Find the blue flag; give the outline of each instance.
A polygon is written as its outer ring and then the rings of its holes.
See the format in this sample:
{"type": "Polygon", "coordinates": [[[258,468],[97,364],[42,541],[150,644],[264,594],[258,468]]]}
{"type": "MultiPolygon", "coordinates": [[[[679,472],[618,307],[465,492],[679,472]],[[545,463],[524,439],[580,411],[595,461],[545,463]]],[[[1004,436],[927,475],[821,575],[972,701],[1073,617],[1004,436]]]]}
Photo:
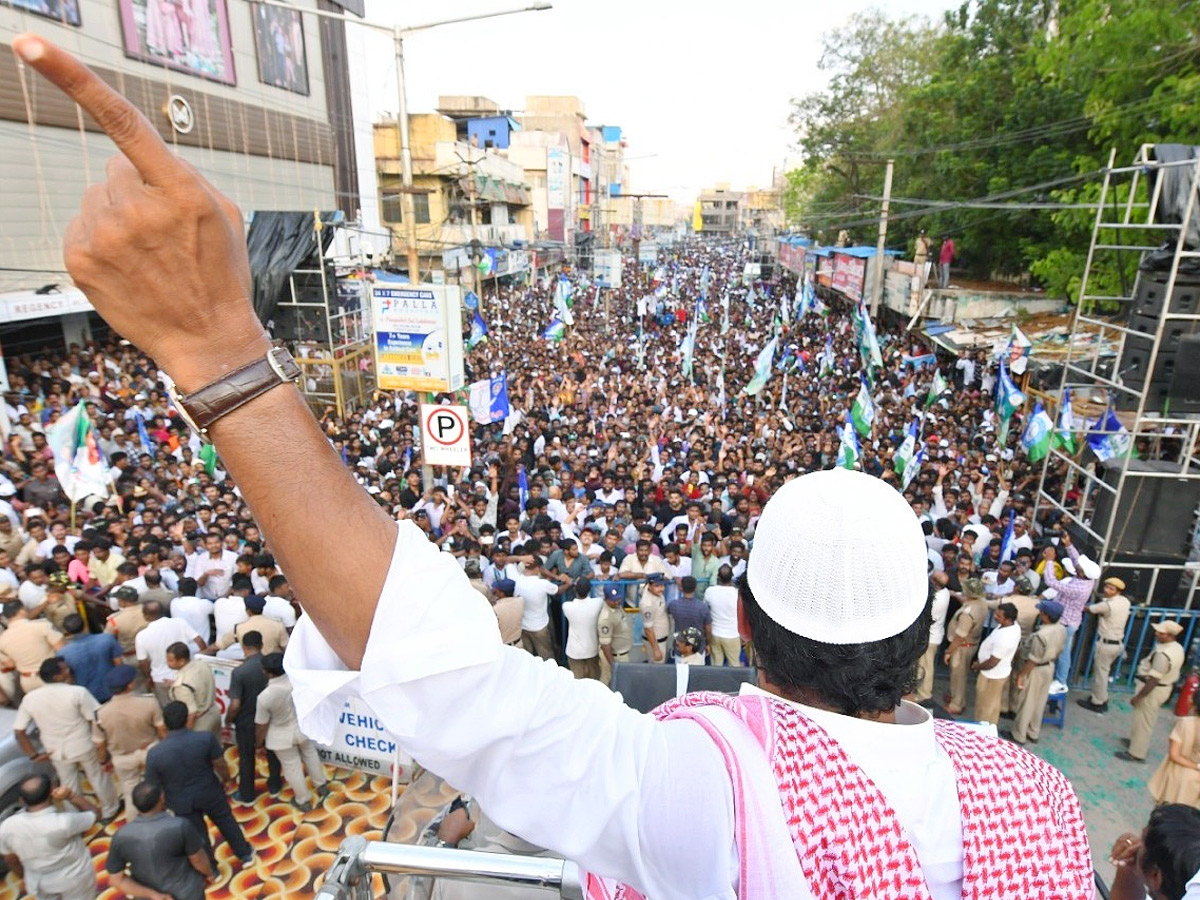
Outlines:
{"type": "Polygon", "coordinates": [[[144,415],[140,412],[135,412],[135,417],[139,441],[143,453],[154,456],[154,448],[145,426],[144,415]]]}
{"type": "Polygon", "coordinates": [[[464,300],[464,304],[468,310],[477,310],[479,305],[479,298],[473,291],[468,291],[465,295],[464,300]]]}
{"type": "Polygon", "coordinates": [[[507,389],[507,382],[506,371],[501,371],[498,375],[491,378],[490,393],[491,397],[490,410],[493,423],[507,418],[511,412],[507,389]]]}
{"type": "Polygon", "coordinates": [[[471,323],[470,334],[467,341],[467,349],[471,350],[487,339],[488,335],[488,326],[476,308],[471,323]]]}
{"type": "Polygon", "coordinates": [[[525,511],[527,501],[529,494],[527,477],[523,465],[518,471],[519,504],[521,512],[525,511]]]}
{"type": "Polygon", "coordinates": [[[1002,542],[999,562],[1010,561],[1015,554],[1015,548],[1013,547],[1014,535],[1014,523],[1015,515],[1010,512],[1006,529],[1002,542]]]}

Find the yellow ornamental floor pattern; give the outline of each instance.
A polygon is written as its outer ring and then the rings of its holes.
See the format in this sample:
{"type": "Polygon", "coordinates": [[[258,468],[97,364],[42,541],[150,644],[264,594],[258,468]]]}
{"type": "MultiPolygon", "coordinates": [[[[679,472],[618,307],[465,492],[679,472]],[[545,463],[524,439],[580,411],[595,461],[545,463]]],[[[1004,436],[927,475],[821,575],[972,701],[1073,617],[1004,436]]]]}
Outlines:
{"type": "MultiPolygon", "coordinates": [[[[253,808],[231,802],[231,807],[255,853],[255,862],[243,869],[215,828],[210,826],[210,837],[215,847],[219,870],[218,881],[206,891],[206,900],[268,900],[272,898],[299,900],[313,896],[344,837],[356,834],[378,839],[386,823],[390,800],[390,778],[326,767],[326,773],[332,775],[330,795],[310,813],[303,814],[292,805],[293,794],[286,786],[277,798],[265,793],[265,760],[260,757],[258,779],[260,794],[253,808]]],[[[97,900],[122,900],[123,895],[109,888],[105,867],[112,834],[124,823],[123,815],[105,828],[96,827],[87,837],[100,888],[97,900]]],[[[28,897],[11,873],[0,885],[0,900],[21,900],[28,897]]],[[[226,763],[236,773],[237,756],[235,748],[226,748],[226,763]]],[[[376,875],[375,896],[383,896],[382,882],[376,875]]]]}

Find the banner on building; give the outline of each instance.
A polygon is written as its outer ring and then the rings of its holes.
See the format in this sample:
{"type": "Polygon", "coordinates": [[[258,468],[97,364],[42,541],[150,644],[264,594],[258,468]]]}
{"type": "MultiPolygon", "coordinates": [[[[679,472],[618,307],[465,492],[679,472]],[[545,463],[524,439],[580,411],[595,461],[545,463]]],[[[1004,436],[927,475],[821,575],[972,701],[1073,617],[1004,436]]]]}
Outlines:
{"type": "Polygon", "coordinates": [[[862,299],[866,265],[866,261],[861,258],[854,257],[839,253],[835,253],[831,287],[840,292],[853,301],[862,299]]]}
{"type": "Polygon", "coordinates": [[[405,390],[435,392],[452,392],[464,387],[463,346],[460,315],[461,291],[457,285],[440,285],[424,284],[417,286],[375,283],[371,288],[377,386],[383,390],[405,390]]]}

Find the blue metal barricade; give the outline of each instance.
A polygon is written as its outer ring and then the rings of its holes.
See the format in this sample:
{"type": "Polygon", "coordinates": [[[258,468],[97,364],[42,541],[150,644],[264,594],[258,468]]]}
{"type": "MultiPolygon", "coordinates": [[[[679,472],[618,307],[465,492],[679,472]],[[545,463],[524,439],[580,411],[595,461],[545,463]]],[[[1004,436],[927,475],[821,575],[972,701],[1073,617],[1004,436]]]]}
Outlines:
{"type": "MultiPolygon", "coordinates": [[[[1126,626],[1124,654],[1114,664],[1110,679],[1110,690],[1134,692],[1137,664],[1150,653],[1155,641],[1153,624],[1164,621],[1178,621],[1184,629],[1177,639],[1183,645],[1188,665],[1195,665],[1197,655],[1200,651],[1200,609],[1188,610],[1170,608],[1134,606],[1126,626]]],[[[1076,637],[1072,653],[1071,672],[1076,673],[1072,681],[1072,687],[1084,687],[1090,684],[1096,632],[1094,616],[1086,615],[1084,623],[1076,637]]]]}

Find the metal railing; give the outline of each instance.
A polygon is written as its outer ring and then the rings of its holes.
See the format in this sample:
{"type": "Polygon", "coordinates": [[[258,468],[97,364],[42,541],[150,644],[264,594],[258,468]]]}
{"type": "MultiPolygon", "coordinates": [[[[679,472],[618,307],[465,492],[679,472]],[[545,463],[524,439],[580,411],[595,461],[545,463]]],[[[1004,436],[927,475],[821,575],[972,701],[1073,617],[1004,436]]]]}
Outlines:
{"type": "MultiPolygon", "coordinates": [[[[1110,677],[1110,690],[1131,692],[1135,690],[1136,670],[1139,662],[1150,653],[1155,642],[1153,624],[1164,621],[1178,621],[1184,629],[1177,639],[1184,648],[1186,661],[1194,665],[1200,652],[1200,610],[1186,610],[1158,607],[1133,607],[1125,630],[1123,655],[1115,661],[1110,677]]],[[[1096,618],[1088,615],[1076,638],[1072,651],[1071,672],[1076,673],[1071,685],[1080,688],[1090,685],[1096,633],[1096,618]]]]}

